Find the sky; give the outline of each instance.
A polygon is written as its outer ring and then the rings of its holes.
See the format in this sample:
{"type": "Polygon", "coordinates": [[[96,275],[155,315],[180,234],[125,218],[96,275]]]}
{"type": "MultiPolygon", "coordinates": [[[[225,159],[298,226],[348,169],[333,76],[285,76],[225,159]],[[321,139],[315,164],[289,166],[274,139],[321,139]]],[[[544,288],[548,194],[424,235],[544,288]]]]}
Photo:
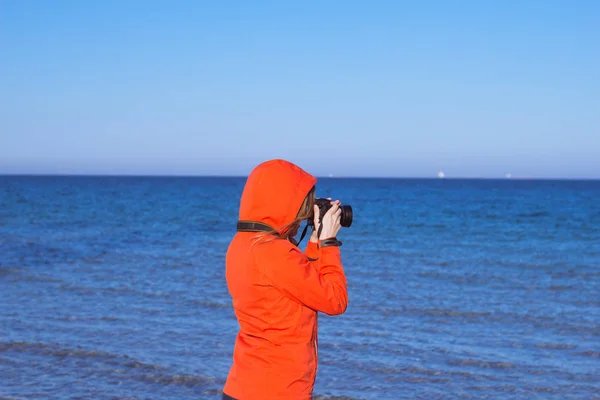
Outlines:
{"type": "Polygon", "coordinates": [[[600,178],[600,2],[591,0],[421,1],[157,1],[1,0],[0,5],[0,174],[247,175],[256,164],[271,158],[286,158],[318,176],[435,177],[440,170],[448,177],[502,178],[508,173],[520,178],[600,178]]]}

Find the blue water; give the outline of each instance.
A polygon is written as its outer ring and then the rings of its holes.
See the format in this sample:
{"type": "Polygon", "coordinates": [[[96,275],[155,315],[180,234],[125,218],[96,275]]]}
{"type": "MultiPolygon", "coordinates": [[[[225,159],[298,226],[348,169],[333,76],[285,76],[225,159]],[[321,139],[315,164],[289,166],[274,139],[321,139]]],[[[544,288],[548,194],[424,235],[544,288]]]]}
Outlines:
{"type": "MultiPolygon", "coordinates": [[[[349,306],[346,314],[335,317],[320,316],[320,363],[315,390],[319,396],[345,396],[358,399],[437,398],[600,399],[600,182],[321,179],[317,195],[338,198],[355,209],[354,226],[341,230],[343,260],[349,284],[349,306]]],[[[224,254],[235,227],[242,178],[0,177],[0,398],[21,399],[218,399],[229,367],[237,328],[224,277],[224,254]]]]}

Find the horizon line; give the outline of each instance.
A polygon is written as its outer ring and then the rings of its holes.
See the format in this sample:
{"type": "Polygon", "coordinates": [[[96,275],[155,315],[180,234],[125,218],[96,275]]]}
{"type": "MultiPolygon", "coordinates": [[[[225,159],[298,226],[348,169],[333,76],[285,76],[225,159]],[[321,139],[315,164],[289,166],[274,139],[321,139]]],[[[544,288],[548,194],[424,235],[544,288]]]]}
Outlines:
{"type": "MultiPolygon", "coordinates": [[[[381,179],[404,180],[482,180],[523,181],[599,181],[600,177],[592,177],[588,178],[580,177],[547,177],[525,176],[521,177],[517,176],[505,177],[489,177],[467,176],[446,176],[442,178],[435,176],[358,176],[346,175],[342,176],[318,175],[312,175],[319,179],[325,180],[328,179],[381,179]]],[[[6,173],[0,172],[0,177],[89,177],[104,178],[108,177],[137,178],[239,178],[244,179],[248,177],[247,175],[211,174],[158,174],[106,173],[6,173]]]]}

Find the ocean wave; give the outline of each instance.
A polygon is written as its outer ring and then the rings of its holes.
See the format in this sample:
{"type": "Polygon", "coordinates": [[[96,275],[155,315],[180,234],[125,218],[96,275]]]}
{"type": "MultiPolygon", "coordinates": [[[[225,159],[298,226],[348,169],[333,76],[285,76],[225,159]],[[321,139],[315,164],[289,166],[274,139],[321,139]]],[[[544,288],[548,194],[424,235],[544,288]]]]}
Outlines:
{"type": "Polygon", "coordinates": [[[486,361],[474,359],[470,359],[456,360],[448,361],[448,365],[455,366],[471,366],[480,368],[485,369],[502,369],[500,370],[508,369],[512,369],[517,368],[515,364],[510,362],[496,361],[486,361]]]}
{"type": "Polygon", "coordinates": [[[491,316],[493,312],[483,311],[479,312],[473,311],[462,311],[450,309],[430,308],[432,309],[408,308],[402,308],[396,309],[382,308],[380,310],[384,316],[399,315],[425,316],[442,317],[472,318],[486,318],[491,316]]]}
{"type": "MultiPolygon", "coordinates": [[[[58,344],[51,344],[35,342],[0,342],[0,353],[19,353],[25,355],[47,356],[56,358],[74,363],[79,371],[85,371],[86,376],[101,380],[105,379],[116,380],[124,383],[129,380],[145,384],[150,384],[165,388],[175,387],[199,390],[202,395],[220,396],[221,392],[217,387],[221,387],[224,382],[220,379],[200,375],[181,373],[164,366],[142,362],[127,355],[115,354],[103,351],[83,348],[79,346],[75,348],[66,347],[58,344]],[[101,367],[102,363],[107,367],[101,367]]],[[[354,397],[323,395],[316,395],[314,399],[327,400],[359,400],[354,397]]],[[[55,367],[60,364],[48,360],[47,363],[37,364],[39,366],[46,364],[50,367],[55,367]]],[[[30,393],[31,396],[37,396],[37,393],[30,393]]],[[[18,400],[15,398],[3,398],[5,399],[18,400]]]]}
{"type": "Polygon", "coordinates": [[[538,212],[520,213],[516,216],[523,218],[537,218],[550,216],[550,213],[546,211],[536,211],[538,212]]]}
{"type": "Polygon", "coordinates": [[[0,353],[7,353],[11,352],[20,353],[27,353],[36,355],[49,356],[61,358],[98,359],[106,361],[113,364],[117,364],[126,367],[133,367],[137,368],[142,367],[152,370],[160,369],[162,367],[154,365],[142,363],[137,361],[126,355],[117,355],[102,351],[85,349],[80,346],[73,348],[64,347],[57,344],[48,344],[36,342],[0,342],[0,353]]]}
{"type": "Polygon", "coordinates": [[[0,342],[0,353],[17,353],[58,358],[66,360],[75,360],[78,369],[90,369],[94,375],[105,376],[119,376],[120,381],[129,379],[141,382],[167,386],[202,387],[215,382],[217,379],[198,375],[182,374],[167,367],[139,361],[127,355],[115,354],[103,351],[87,349],[78,346],[74,348],[66,347],[56,344],[48,344],[36,342],[0,342]],[[105,364],[108,368],[99,368],[98,362],[105,364]]]}
{"type": "Polygon", "coordinates": [[[24,268],[14,267],[0,266],[0,278],[6,276],[17,275],[22,273],[23,269],[24,268]]]}
{"type": "Polygon", "coordinates": [[[595,358],[600,358],[600,352],[596,351],[586,351],[578,353],[577,354],[588,357],[595,358]]]}
{"type": "Polygon", "coordinates": [[[535,347],[542,349],[550,349],[563,350],[567,350],[576,348],[576,345],[564,344],[540,343],[542,344],[536,344],[535,347]]]}

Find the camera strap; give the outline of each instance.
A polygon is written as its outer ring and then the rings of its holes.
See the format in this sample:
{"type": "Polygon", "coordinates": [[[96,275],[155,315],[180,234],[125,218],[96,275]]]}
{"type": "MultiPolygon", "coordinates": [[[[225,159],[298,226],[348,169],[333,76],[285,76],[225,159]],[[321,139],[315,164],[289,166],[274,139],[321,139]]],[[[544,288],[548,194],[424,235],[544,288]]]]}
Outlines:
{"type": "Polygon", "coordinates": [[[308,223],[307,223],[304,228],[300,238],[297,243],[296,245],[299,246],[299,245],[302,241],[306,234],[308,229],[308,223]]]}
{"type": "MultiPolygon", "coordinates": [[[[237,223],[237,232],[272,232],[272,234],[278,237],[282,238],[283,236],[276,231],[270,226],[266,224],[260,222],[239,220],[237,223]]],[[[308,223],[304,229],[300,238],[298,242],[293,241],[294,244],[299,245],[305,236],[308,228],[308,223]]]]}
{"type": "Polygon", "coordinates": [[[270,226],[266,224],[260,222],[252,221],[245,221],[241,220],[237,222],[237,232],[267,232],[274,231],[273,235],[280,237],[283,237],[270,226]]]}
{"type": "MultiPolygon", "coordinates": [[[[239,220],[237,223],[237,232],[272,232],[272,234],[280,238],[284,237],[276,231],[270,226],[266,224],[260,222],[239,220]]],[[[297,242],[292,238],[289,240],[298,247],[306,235],[308,230],[309,225],[312,226],[314,231],[314,225],[307,223],[304,228],[300,238],[297,242]]],[[[321,232],[322,228],[322,223],[319,228],[317,237],[320,237],[321,232]]]]}
{"type": "MultiPolygon", "coordinates": [[[[307,230],[309,226],[313,226],[313,232],[314,230],[314,225],[311,224],[307,222],[307,223],[297,244],[298,246],[305,236],[307,232],[307,230]]],[[[328,245],[334,245],[341,246],[342,242],[338,241],[338,240],[334,238],[331,240],[323,242],[323,244],[328,245]],[[326,244],[324,243],[327,242],[326,244]]],[[[319,238],[321,234],[323,226],[321,220],[321,223],[317,232],[317,237],[319,238]]],[[[320,246],[323,247],[325,246],[320,246]]]]}

